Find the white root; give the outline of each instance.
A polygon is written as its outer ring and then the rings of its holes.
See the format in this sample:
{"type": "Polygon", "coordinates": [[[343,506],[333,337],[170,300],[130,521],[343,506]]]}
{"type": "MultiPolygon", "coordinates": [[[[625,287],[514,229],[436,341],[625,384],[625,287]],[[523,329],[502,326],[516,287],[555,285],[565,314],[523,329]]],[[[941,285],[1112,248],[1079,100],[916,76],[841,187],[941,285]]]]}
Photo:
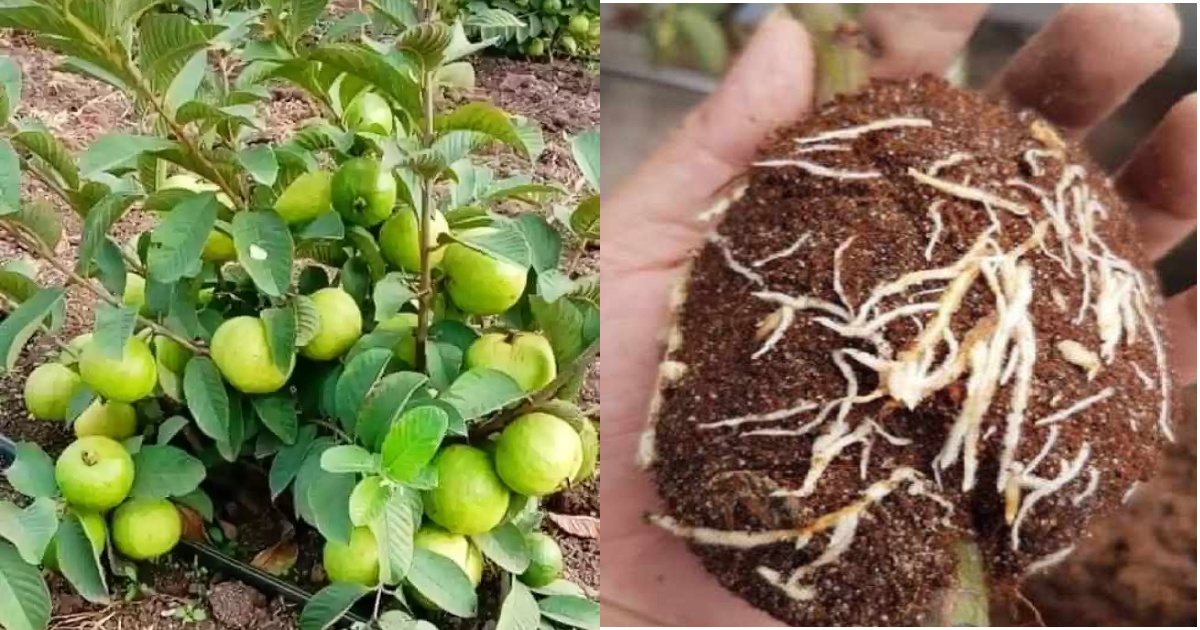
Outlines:
{"type": "Polygon", "coordinates": [[[795,143],[802,146],[833,140],[853,140],[867,133],[882,130],[906,127],[927,128],[932,127],[932,121],[925,119],[900,117],[880,120],[858,126],[822,132],[816,135],[805,138],[796,139],[795,143]]]}
{"type": "Polygon", "coordinates": [[[760,268],[769,263],[779,259],[789,257],[798,251],[812,236],[808,233],[804,233],[791,245],[786,248],[751,263],[752,268],[760,268]]]}
{"type": "Polygon", "coordinates": [[[787,419],[808,411],[816,409],[821,405],[811,401],[801,400],[792,407],[761,414],[751,414],[714,422],[698,424],[697,428],[704,429],[727,428],[740,426],[744,424],[770,422],[787,419]]]}
{"type": "Polygon", "coordinates": [[[1097,375],[1102,366],[1100,357],[1079,342],[1069,339],[1065,339],[1056,344],[1056,348],[1065,360],[1084,370],[1089,381],[1097,375]]]}
{"type": "Polygon", "coordinates": [[[1054,413],[1035,422],[1035,426],[1044,426],[1053,424],[1063,421],[1080,412],[1110,397],[1115,393],[1115,389],[1111,387],[1107,387],[1099,392],[1080,400],[1068,407],[1054,413]]]}
{"type": "Polygon", "coordinates": [[[943,229],[943,224],[942,217],[939,210],[944,201],[940,199],[933,202],[928,209],[927,213],[932,221],[934,227],[930,234],[928,242],[924,251],[924,256],[927,261],[931,260],[934,249],[938,242],[941,233],[943,229]]]}
{"type": "Polygon", "coordinates": [[[814,176],[843,180],[858,180],[879,178],[883,175],[876,171],[847,171],[830,168],[810,161],[797,159],[780,159],[755,162],[751,165],[758,167],[778,168],[783,167],[796,167],[814,176]]]}

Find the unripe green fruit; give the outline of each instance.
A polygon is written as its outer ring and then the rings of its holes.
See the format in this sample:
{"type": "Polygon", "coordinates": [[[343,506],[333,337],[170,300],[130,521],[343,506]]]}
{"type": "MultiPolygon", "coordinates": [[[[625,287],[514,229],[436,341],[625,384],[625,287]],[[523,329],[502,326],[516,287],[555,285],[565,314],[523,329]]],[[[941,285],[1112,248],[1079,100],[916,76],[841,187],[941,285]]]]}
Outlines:
{"type": "Polygon", "coordinates": [[[566,421],[546,413],[534,412],[517,418],[503,430],[497,443],[496,456],[496,471],[507,486],[519,494],[530,496],[543,496],[562,489],[579,471],[583,459],[582,445],[578,434],[566,421]]]}
{"type": "Polygon", "coordinates": [[[155,337],[153,341],[158,362],[164,367],[176,374],[183,374],[187,363],[192,357],[192,352],[175,340],[165,336],[160,335],[155,337]]]}
{"type": "Polygon", "coordinates": [[[578,54],[578,45],[574,37],[567,35],[563,35],[559,40],[559,44],[564,51],[570,56],[574,56],[578,54]]]}
{"type": "MultiPolygon", "coordinates": [[[[447,290],[455,304],[465,312],[480,316],[501,314],[518,302],[526,287],[527,269],[512,263],[494,258],[464,245],[454,243],[447,246],[442,266],[448,277],[447,290]]],[[[493,228],[476,228],[480,230],[490,230],[493,228]]],[[[470,229],[462,234],[469,234],[470,229]]]]}
{"type": "MultiPolygon", "coordinates": [[[[419,228],[419,217],[414,209],[403,207],[385,223],[380,232],[379,245],[383,255],[392,266],[412,273],[420,271],[419,228]]],[[[430,232],[426,240],[430,248],[437,247],[439,235],[450,231],[443,214],[434,210],[431,216],[430,232]]],[[[444,254],[444,247],[430,250],[430,267],[436,267],[441,261],[444,254]]]]}
{"type": "Polygon", "coordinates": [[[323,562],[326,573],[331,582],[342,582],[360,584],[366,586],[375,586],[379,581],[379,549],[374,535],[367,527],[357,527],[351,533],[350,544],[346,545],[332,541],[326,541],[323,551],[323,562]]]}
{"type": "Polygon", "coordinates": [[[590,26],[590,22],[587,16],[580,14],[578,14],[570,19],[568,26],[568,30],[573,34],[581,37],[586,36],[589,32],[590,26]]]}
{"type": "Polygon", "coordinates": [[[487,532],[500,523],[507,510],[510,494],[494,470],[491,459],[484,451],[465,445],[452,445],[442,450],[432,463],[438,473],[439,484],[436,488],[422,492],[427,515],[433,522],[454,533],[472,535],[487,532]]]}
{"type": "Polygon", "coordinates": [[[135,498],[122,503],[114,512],[112,526],[114,545],[122,555],[135,560],[147,560],[157,558],[171,551],[180,540],[182,533],[182,519],[176,507],[167,499],[135,498]]]}
{"type": "Polygon", "coordinates": [[[97,393],[107,400],[131,403],[146,397],[152,393],[157,383],[157,365],[154,357],[145,341],[136,337],[132,337],[127,341],[122,357],[114,359],[107,356],[94,340],[85,347],[79,365],[80,374],[84,383],[97,393]]]}
{"type": "Polygon", "coordinates": [[[529,586],[536,588],[548,585],[560,577],[564,566],[561,549],[555,540],[546,534],[539,532],[532,532],[525,537],[527,547],[530,557],[530,564],[527,570],[519,576],[520,580],[529,586]]]}
{"type": "Polygon", "coordinates": [[[65,420],[69,403],[81,382],[80,377],[68,367],[58,363],[46,363],[34,369],[27,378],[24,389],[24,400],[26,408],[34,418],[46,420],[65,420]]]}
{"type": "Polygon", "coordinates": [[[241,316],[224,321],[213,336],[210,348],[211,357],[226,380],[243,393],[262,394],[277,391],[286,384],[291,372],[284,373],[276,368],[269,348],[265,326],[258,317],[241,316]]]}
{"type": "Polygon", "coordinates": [[[201,256],[202,260],[219,264],[237,259],[237,252],[232,238],[226,234],[217,230],[213,230],[207,236],[201,256]]]}
{"type": "Polygon", "coordinates": [[[55,478],[63,498],[71,505],[88,511],[103,512],[120,504],[128,495],[134,480],[134,466],[131,456],[119,442],[103,436],[90,436],[78,439],[67,447],[59,457],[55,466],[55,478]]]}
{"type": "Polygon", "coordinates": [[[145,289],[146,283],[144,278],[137,274],[127,272],[124,290],[122,297],[122,304],[138,309],[139,313],[144,316],[148,314],[145,302],[145,289]]]}
{"type": "Polygon", "coordinates": [[[103,402],[96,400],[74,421],[74,431],[76,436],[81,438],[95,435],[107,437],[120,441],[131,437],[137,433],[138,424],[136,412],[131,404],[115,401],[103,402]]]}
{"type": "Polygon", "coordinates": [[[397,184],[392,173],[383,169],[377,160],[367,157],[350,159],[340,167],[334,175],[331,184],[331,200],[333,206],[348,222],[365,227],[370,227],[385,221],[392,214],[397,195],[397,184]]]}
{"type": "Polygon", "coordinates": [[[377,325],[377,330],[403,333],[393,348],[393,354],[410,366],[415,366],[415,332],[418,325],[418,315],[414,313],[400,313],[377,325]]]}
{"type": "Polygon", "coordinates": [[[526,46],[526,54],[531,57],[542,57],[545,53],[545,42],[541,39],[531,39],[526,46]]]}
{"type": "Polygon", "coordinates": [[[332,175],[326,171],[317,171],[300,175],[290,183],[276,201],[274,209],[288,225],[310,221],[332,208],[331,195],[331,185],[332,175]]]}
{"type": "MultiPolygon", "coordinates": [[[[478,586],[482,578],[483,562],[481,553],[466,536],[448,532],[434,525],[426,525],[419,530],[414,537],[414,546],[440,555],[452,561],[461,568],[474,586],[478,586]]],[[[413,599],[421,606],[430,610],[438,610],[436,604],[412,588],[408,590],[413,599]]]]}
{"type": "Polygon", "coordinates": [[[343,118],[343,122],[346,128],[356,131],[367,132],[388,136],[392,133],[394,124],[392,112],[390,106],[386,100],[374,92],[364,92],[355,98],[345,112],[343,118]]]}
{"type": "Polygon", "coordinates": [[[557,374],[554,352],[546,338],[536,333],[522,333],[513,334],[497,333],[487,333],[476,339],[468,349],[464,359],[468,369],[482,367],[496,369],[510,376],[527,392],[537,390],[553,381],[557,374]]]}
{"type": "Polygon", "coordinates": [[[330,287],[316,291],[310,296],[319,314],[320,324],[317,334],[301,350],[302,355],[315,360],[332,360],[344,354],[362,335],[363,323],[361,311],[352,297],[342,289],[330,287]]]}

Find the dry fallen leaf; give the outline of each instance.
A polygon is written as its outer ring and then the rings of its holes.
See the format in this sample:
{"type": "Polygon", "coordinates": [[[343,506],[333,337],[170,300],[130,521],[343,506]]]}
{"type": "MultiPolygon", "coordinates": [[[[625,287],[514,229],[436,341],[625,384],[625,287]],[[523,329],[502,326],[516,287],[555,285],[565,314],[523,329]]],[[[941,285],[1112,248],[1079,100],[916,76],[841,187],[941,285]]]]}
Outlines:
{"type": "Polygon", "coordinates": [[[579,538],[599,539],[599,534],[600,520],[596,517],[591,516],[571,515],[564,515],[552,513],[546,513],[547,518],[566,533],[579,538]]]}
{"type": "Polygon", "coordinates": [[[176,505],[177,510],[180,514],[182,523],[182,531],[181,535],[183,539],[198,542],[207,542],[207,535],[203,519],[199,513],[189,507],[180,505],[176,505]]]}
{"type": "Polygon", "coordinates": [[[294,541],[282,540],[258,553],[251,562],[252,566],[259,568],[275,576],[282,576],[288,573],[296,563],[298,555],[298,548],[294,541]]]}

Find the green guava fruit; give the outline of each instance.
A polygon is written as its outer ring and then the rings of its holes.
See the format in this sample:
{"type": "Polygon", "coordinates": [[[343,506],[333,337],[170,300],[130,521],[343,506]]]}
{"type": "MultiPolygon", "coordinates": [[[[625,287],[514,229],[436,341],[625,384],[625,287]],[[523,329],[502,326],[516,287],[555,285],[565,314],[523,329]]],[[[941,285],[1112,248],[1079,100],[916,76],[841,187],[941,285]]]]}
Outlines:
{"type": "Polygon", "coordinates": [[[156,335],[153,340],[156,358],[159,364],[174,373],[182,375],[185,370],[187,362],[193,357],[192,352],[172,338],[161,335],[156,335]]]}
{"type": "Polygon", "coordinates": [[[71,369],[59,363],[46,363],[35,368],[27,378],[24,388],[24,402],[27,409],[34,418],[45,420],[62,420],[66,418],[68,405],[81,382],[80,377],[71,369]]]}
{"type": "Polygon", "coordinates": [[[394,127],[393,114],[389,104],[384,98],[373,92],[365,91],[356,97],[346,109],[343,118],[343,124],[348,129],[356,131],[373,133],[381,135],[390,136],[394,127]]]}
{"type": "MultiPolygon", "coordinates": [[[[414,536],[414,544],[416,548],[424,549],[449,559],[461,568],[474,586],[478,586],[482,578],[483,565],[482,554],[465,535],[451,533],[434,525],[425,525],[414,536]]],[[[414,589],[408,588],[409,593],[418,604],[426,609],[437,610],[437,605],[414,589]]]]}
{"type": "Polygon", "coordinates": [[[156,498],[133,498],[120,505],[113,513],[112,522],[112,530],[114,546],[125,557],[135,560],[147,560],[157,558],[170,552],[178,543],[182,534],[182,519],[177,508],[169,500],[156,498]]]}
{"type": "Polygon", "coordinates": [[[145,316],[149,314],[145,303],[145,288],[146,284],[145,279],[141,276],[131,272],[127,272],[124,290],[122,297],[122,304],[138,309],[139,314],[145,316]]]}
{"type": "Polygon", "coordinates": [[[543,496],[560,490],[577,474],[582,464],[582,445],[578,433],[565,421],[547,413],[535,412],[518,417],[502,431],[496,446],[496,471],[507,486],[517,493],[529,496],[543,496]]]}
{"type": "Polygon", "coordinates": [[[436,488],[422,492],[427,515],[433,522],[454,533],[469,535],[487,532],[500,523],[508,508],[509,492],[495,472],[491,459],[484,451],[466,445],[452,445],[442,450],[432,463],[437,471],[439,482],[436,488]]]}
{"type": "Polygon", "coordinates": [[[56,461],[55,472],[56,482],[63,497],[70,505],[87,511],[104,512],[120,504],[127,496],[132,487],[135,473],[132,458],[122,444],[110,438],[102,436],[89,436],[78,439],[67,447],[56,461]]]}
{"type": "Polygon", "coordinates": [[[131,403],[146,397],[152,393],[157,383],[157,365],[153,354],[145,341],[137,337],[130,337],[127,342],[122,357],[114,359],[107,356],[94,340],[85,347],[79,363],[79,369],[83,382],[106,400],[131,403]]]}
{"type": "Polygon", "coordinates": [[[530,564],[526,571],[518,577],[521,581],[531,587],[536,588],[548,585],[560,577],[564,566],[562,552],[556,541],[546,534],[539,532],[533,532],[525,536],[526,545],[530,556],[530,564]]]}
{"type": "Polygon", "coordinates": [[[222,322],[213,336],[210,346],[211,357],[226,380],[241,392],[252,394],[263,394],[277,391],[285,385],[291,374],[291,368],[286,373],[277,369],[273,361],[268,343],[265,326],[259,318],[251,316],[240,316],[222,322]]]}
{"type": "Polygon", "coordinates": [[[97,399],[75,420],[73,428],[76,436],[80,438],[95,435],[108,437],[118,441],[124,440],[136,434],[138,427],[137,415],[132,405],[115,401],[103,402],[97,399]]]}
{"type": "MultiPolygon", "coordinates": [[[[420,272],[419,229],[419,217],[413,208],[405,206],[384,223],[380,233],[379,244],[383,256],[393,267],[410,272],[420,272]]],[[[448,225],[443,215],[435,210],[431,214],[431,230],[426,240],[429,247],[437,247],[438,236],[449,231],[448,225]]],[[[444,248],[430,250],[430,267],[435,267],[440,263],[444,255],[444,248]]]]}
{"type": "Polygon", "coordinates": [[[509,375],[527,392],[539,389],[553,381],[557,375],[555,357],[549,342],[545,337],[536,333],[522,332],[509,334],[503,333],[487,333],[475,340],[468,349],[464,358],[467,369],[483,367],[495,369],[509,375]]]}
{"type": "Polygon", "coordinates": [[[383,222],[392,215],[397,196],[397,186],[395,178],[392,173],[383,169],[377,160],[367,157],[360,157],[345,161],[334,175],[331,184],[331,200],[333,206],[348,222],[365,227],[371,227],[383,222]]]}
{"type": "Polygon", "coordinates": [[[368,527],[357,527],[351,532],[350,544],[346,545],[332,541],[326,541],[323,552],[323,562],[326,573],[331,582],[343,582],[360,584],[366,586],[375,586],[379,581],[380,566],[378,545],[374,535],[368,527]]]}
{"type": "Polygon", "coordinates": [[[362,336],[363,324],[362,313],[354,299],[344,289],[331,287],[317,290],[310,297],[315,305],[319,316],[320,325],[317,333],[299,352],[310,359],[327,361],[334,359],[345,353],[362,336]]]}
{"type": "Polygon", "coordinates": [[[581,14],[577,14],[571,18],[568,24],[568,30],[574,35],[583,37],[588,35],[590,28],[590,22],[587,16],[581,14]]]}
{"type": "Polygon", "coordinates": [[[205,242],[201,256],[202,260],[219,264],[231,261],[236,260],[237,254],[233,239],[228,235],[215,229],[208,234],[205,242]]]}
{"type": "Polygon", "coordinates": [[[403,333],[393,348],[393,354],[410,366],[415,366],[416,358],[416,351],[415,336],[418,325],[418,315],[414,313],[400,313],[378,324],[377,330],[403,333]]]}
{"type": "MultiPolygon", "coordinates": [[[[500,260],[461,244],[453,243],[447,246],[442,262],[442,268],[448,276],[447,289],[454,303],[463,311],[477,316],[496,315],[504,312],[517,303],[526,288],[527,269],[507,261],[500,260]]],[[[490,230],[494,228],[475,228],[475,230],[490,230]]],[[[472,230],[467,230],[462,233],[465,237],[472,230]]]]}
{"type": "Polygon", "coordinates": [[[331,185],[332,175],[326,171],[316,171],[303,174],[294,179],[275,202],[274,209],[288,225],[310,221],[332,209],[331,194],[331,185]]]}

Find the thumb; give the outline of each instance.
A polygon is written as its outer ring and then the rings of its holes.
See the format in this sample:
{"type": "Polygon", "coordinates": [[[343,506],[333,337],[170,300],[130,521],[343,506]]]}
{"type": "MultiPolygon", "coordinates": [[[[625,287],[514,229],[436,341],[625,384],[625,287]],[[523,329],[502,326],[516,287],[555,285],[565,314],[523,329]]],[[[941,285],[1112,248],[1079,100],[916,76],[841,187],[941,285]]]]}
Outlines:
{"type": "Polygon", "coordinates": [[[652,154],[606,203],[606,222],[613,225],[605,231],[617,238],[606,242],[617,266],[642,267],[650,263],[675,261],[700,242],[704,228],[693,219],[707,207],[714,192],[745,169],[757,148],[778,126],[796,120],[812,107],[814,63],[808,36],[801,24],[778,10],[763,22],[714,94],[691,112],[665,143],[652,154]]]}

